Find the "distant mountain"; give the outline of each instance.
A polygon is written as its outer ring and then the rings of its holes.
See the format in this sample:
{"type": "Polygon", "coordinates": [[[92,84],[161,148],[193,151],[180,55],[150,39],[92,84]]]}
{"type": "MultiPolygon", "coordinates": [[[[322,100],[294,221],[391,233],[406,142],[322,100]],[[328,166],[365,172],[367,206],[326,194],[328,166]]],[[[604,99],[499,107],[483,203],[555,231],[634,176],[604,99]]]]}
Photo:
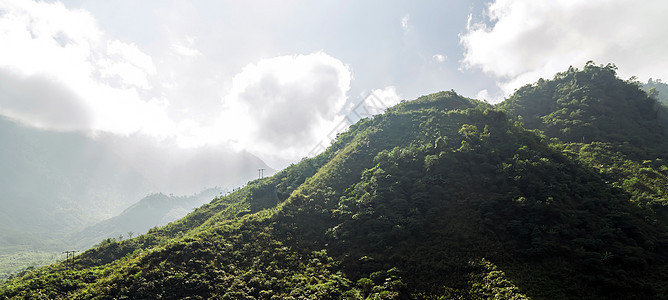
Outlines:
{"type": "Polygon", "coordinates": [[[87,227],[70,238],[68,243],[70,248],[83,249],[87,249],[107,238],[117,239],[130,238],[145,233],[151,228],[158,226],[163,226],[171,222],[179,219],[185,216],[193,210],[210,201],[214,198],[227,191],[219,188],[211,188],[190,196],[180,196],[166,195],[161,193],[149,195],[125,210],[119,215],[87,227]]]}
{"type": "MultiPolygon", "coordinates": [[[[68,237],[86,227],[115,216],[146,195],[160,192],[170,194],[189,195],[211,187],[236,188],[257,177],[257,168],[264,168],[267,175],[274,171],[258,158],[247,152],[237,152],[222,148],[181,149],[166,142],[153,142],[141,136],[130,136],[124,137],[101,133],[93,135],[81,132],[54,132],[23,126],[0,116],[0,140],[2,144],[0,155],[0,227],[0,277],[7,265],[31,265],[28,253],[35,253],[36,261],[44,261],[43,257],[69,249],[68,237]]],[[[200,202],[186,210],[204,203],[200,202]]]]}
{"type": "Polygon", "coordinates": [[[0,286],[0,297],[18,299],[35,297],[88,299],[93,298],[351,299],[668,299],[668,214],[663,208],[667,205],[668,163],[659,155],[666,137],[651,100],[636,84],[618,79],[613,67],[587,64],[583,70],[573,69],[521,89],[503,104],[494,106],[445,91],[404,102],[375,117],[361,120],[344,133],[322,154],[302,161],[266,178],[254,180],[240,190],[216,198],[181,219],[129,240],[107,240],[72,260],[22,273],[0,286]],[[631,145],[626,139],[634,136],[642,143],[631,145]]]}
{"type": "Polygon", "coordinates": [[[22,126],[4,118],[0,118],[0,138],[3,142],[3,150],[0,154],[0,200],[2,219],[6,228],[0,234],[0,239],[9,232],[49,234],[65,233],[114,216],[147,194],[159,192],[179,194],[192,194],[212,186],[236,187],[257,176],[257,168],[271,169],[258,158],[248,153],[213,148],[191,149],[180,149],[149,141],[137,136],[124,137],[102,134],[92,137],[83,133],[45,131],[22,126]]]}
{"type": "Polygon", "coordinates": [[[661,103],[668,106],[668,84],[664,83],[660,79],[654,80],[650,78],[646,84],[643,84],[642,89],[647,92],[650,96],[654,97],[661,103]]]}
{"type": "Polygon", "coordinates": [[[181,196],[167,195],[160,193],[149,195],[125,210],[121,214],[87,227],[81,231],[70,234],[40,234],[28,232],[15,233],[5,232],[4,249],[5,254],[0,254],[0,280],[5,279],[12,274],[23,270],[29,267],[39,266],[51,263],[65,257],[62,250],[72,250],[83,251],[107,239],[120,240],[142,234],[152,228],[165,225],[183,217],[196,208],[227,191],[220,188],[211,188],[190,196],[181,196]]]}

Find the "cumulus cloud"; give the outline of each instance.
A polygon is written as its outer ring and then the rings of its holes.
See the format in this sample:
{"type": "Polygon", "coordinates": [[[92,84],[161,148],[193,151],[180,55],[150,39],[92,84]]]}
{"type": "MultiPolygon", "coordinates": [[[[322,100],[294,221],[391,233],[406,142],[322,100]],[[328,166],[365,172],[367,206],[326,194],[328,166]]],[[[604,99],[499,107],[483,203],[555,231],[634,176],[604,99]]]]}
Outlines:
{"type": "Polygon", "coordinates": [[[486,101],[491,98],[489,93],[487,89],[482,89],[484,90],[480,90],[476,95],[475,98],[479,100],[484,100],[486,101]]]}
{"type": "MultiPolygon", "coordinates": [[[[270,58],[246,65],[232,80],[222,102],[220,117],[208,123],[187,118],[176,121],[169,116],[170,100],[164,96],[155,97],[154,86],[162,87],[152,57],[141,50],[137,45],[108,37],[88,12],[81,10],[69,10],[63,4],[17,0],[0,1],[0,40],[4,41],[0,49],[0,114],[29,125],[52,130],[73,130],[102,131],[126,135],[139,133],[170,140],[183,147],[195,147],[214,144],[231,143],[239,150],[249,150],[269,160],[279,159],[281,164],[303,157],[317,141],[334,127],[345,103],[353,74],[347,65],[323,52],[270,58]]],[[[195,47],[193,37],[173,43],[170,53],[189,58],[202,55],[195,47]]]]}
{"type": "Polygon", "coordinates": [[[0,49],[0,75],[3,79],[0,89],[0,112],[4,115],[30,125],[59,130],[99,130],[125,134],[137,132],[155,133],[162,132],[173,126],[166,115],[168,103],[165,99],[144,100],[140,95],[141,91],[151,88],[151,78],[156,72],[152,59],[133,44],[107,38],[94,19],[88,12],[81,10],[70,11],[61,3],[52,3],[17,0],[0,1],[0,39],[4,43],[0,49]]]}
{"type": "Polygon", "coordinates": [[[344,105],[352,76],[348,66],[323,52],[304,55],[282,56],[262,60],[244,67],[242,71],[233,78],[230,91],[223,99],[224,109],[217,126],[231,133],[232,140],[243,148],[249,149],[257,154],[278,156],[284,158],[297,159],[304,156],[309,149],[320,137],[325,135],[335,124],[336,119],[344,105]]]}
{"type": "Polygon", "coordinates": [[[488,102],[491,103],[498,103],[503,101],[504,99],[504,95],[502,92],[498,92],[490,93],[488,89],[485,89],[478,91],[475,96],[475,99],[488,102]]]}
{"type": "MultiPolygon", "coordinates": [[[[369,106],[382,107],[384,110],[397,104],[402,100],[401,96],[397,92],[395,86],[388,86],[381,89],[373,89],[370,94],[365,100],[367,103],[365,104],[369,106]],[[379,102],[374,101],[374,98],[378,98],[379,102]]],[[[382,113],[384,111],[378,111],[378,113],[382,113]]]]}
{"type": "Polygon", "coordinates": [[[505,0],[497,0],[489,4],[481,22],[475,22],[470,15],[466,31],[460,35],[460,42],[465,49],[463,66],[467,68],[478,68],[497,79],[498,85],[506,95],[512,93],[514,89],[543,77],[550,78],[557,72],[563,71],[570,66],[581,67],[590,59],[600,64],[614,63],[619,67],[620,75],[627,77],[635,75],[641,78],[656,77],[668,78],[668,43],[664,34],[668,21],[662,12],[668,10],[668,2],[660,0],[638,2],[618,0],[566,1],[505,0]]]}

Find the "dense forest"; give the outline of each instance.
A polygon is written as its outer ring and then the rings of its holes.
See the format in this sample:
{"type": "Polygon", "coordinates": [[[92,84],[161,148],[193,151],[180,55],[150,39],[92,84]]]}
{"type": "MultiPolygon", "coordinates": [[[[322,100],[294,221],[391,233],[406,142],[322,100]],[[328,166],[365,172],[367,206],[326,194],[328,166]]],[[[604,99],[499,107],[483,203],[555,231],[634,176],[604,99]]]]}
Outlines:
{"type": "Polygon", "coordinates": [[[181,219],[128,240],[107,239],[86,252],[56,264],[22,272],[0,285],[0,298],[53,299],[145,299],[150,298],[229,299],[668,299],[668,209],[668,174],[665,108],[636,81],[619,79],[615,65],[586,64],[582,70],[574,68],[523,87],[498,106],[460,96],[453,91],[437,93],[401,103],[372,118],[363,119],[338,136],[324,153],[289,166],[271,177],[254,180],[238,191],[216,198],[181,219]]]}

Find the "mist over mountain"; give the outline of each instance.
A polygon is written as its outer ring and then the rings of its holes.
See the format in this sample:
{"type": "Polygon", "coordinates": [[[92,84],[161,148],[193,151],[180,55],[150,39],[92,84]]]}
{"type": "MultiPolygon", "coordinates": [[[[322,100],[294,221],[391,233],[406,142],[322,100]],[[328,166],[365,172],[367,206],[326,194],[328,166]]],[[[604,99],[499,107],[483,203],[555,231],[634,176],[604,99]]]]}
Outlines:
{"type": "Polygon", "coordinates": [[[123,136],[101,133],[95,135],[79,132],[60,132],[41,130],[21,125],[5,118],[0,118],[0,138],[3,142],[3,150],[0,154],[0,188],[3,192],[0,198],[0,222],[3,228],[0,234],[0,249],[16,245],[41,247],[41,242],[57,235],[70,234],[92,224],[116,215],[148,194],[161,192],[169,194],[188,195],[197,193],[206,188],[217,187],[234,188],[257,176],[257,168],[266,168],[265,174],[272,174],[272,169],[250,153],[211,147],[192,149],[181,149],[167,142],[161,143],[139,136],[123,136]]]}
{"type": "Polygon", "coordinates": [[[643,84],[642,87],[650,96],[655,98],[664,105],[668,106],[668,84],[665,83],[660,79],[653,80],[655,79],[650,78],[647,83],[643,84]]]}
{"type": "Polygon", "coordinates": [[[158,226],[163,226],[173,221],[180,219],[198,207],[208,202],[212,199],[226,192],[227,191],[219,188],[210,188],[193,195],[187,196],[182,196],[166,195],[162,193],[150,194],[126,209],[118,215],[90,226],[66,238],[71,249],[87,249],[94,245],[108,238],[116,239],[131,238],[147,232],[151,228],[158,226]]]}
{"type": "Polygon", "coordinates": [[[319,299],[662,299],[668,297],[668,235],[665,188],[668,184],[668,165],[664,159],[665,125],[655,112],[656,100],[642,91],[637,83],[618,78],[614,66],[589,63],[581,70],[574,68],[522,88],[498,106],[461,96],[453,91],[437,93],[401,103],[372,118],[363,119],[339,136],[325,152],[290,166],[269,177],[250,181],[246,187],[227,195],[220,195],[181,219],[131,239],[109,239],[69,261],[22,273],[0,286],[0,296],[12,298],[140,298],[319,299]],[[611,122],[612,117],[629,128],[620,128],[611,122]]]}

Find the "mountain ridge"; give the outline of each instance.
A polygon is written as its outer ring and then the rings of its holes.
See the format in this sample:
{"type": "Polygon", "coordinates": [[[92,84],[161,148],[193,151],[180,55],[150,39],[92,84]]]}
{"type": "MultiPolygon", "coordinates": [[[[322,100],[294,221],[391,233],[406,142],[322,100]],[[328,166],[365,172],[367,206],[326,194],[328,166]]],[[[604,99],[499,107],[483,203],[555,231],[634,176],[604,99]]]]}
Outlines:
{"type": "MultiPolygon", "coordinates": [[[[110,298],[135,297],[251,299],[395,299],[482,298],[535,299],[606,298],[632,299],[667,298],[668,232],[665,218],[657,208],[666,204],[666,198],[661,189],[668,167],[661,158],[645,161],[663,147],[653,131],[638,137],[647,141],[642,147],[625,145],[624,140],[603,131],[597,141],[560,140],[561,129],[592,130],[598,119],[575,124],[555,122],[561,127],[541,129],[541,116],[525,123],[512,112],[450,92],[437,93],[401,103],[380,115],[360,121],[341,134],[324,153],[292,165],[270,177],[251,181],[239,191],[216,198],[181,219],[128,241],[107,241],[72,260],[23,274],[0,287],[0,296],[22,298],[40,294],[54,298],[110,298]],[[655,180],[643,182],[637,176],[655,180]]],[[[584,70],[570,69],[566,75],[604,78],[599,84],[632,86],[609,73],[609,67],[587,64],[584,70]]],[[[645,120],[622,134],[635,134],[639,128],[657,128],[645,120]]],[[[634,92],[641,104],[648,95],[634,92]]],[[[560,81],[560,74],[546,84],[560,81]]],[[[603,120],[601,130],[610,124],[603,120]]]]}
{"type": "Polygon", "coordinates": [[[158,226],[163,226],[170,222],[181,218],[194,209],[204,204],[213,198],[224,192],[224,190],[217,188],[210,188],[190,196],[176,196],[159,193],[149,195],[126,209],[118,215],[108,219],[87,227],[69,238],[69,243],[73,248],[82,249],[87,249],[103,240],[110,238],[132,238],[132,235],[139,235],[145,233],[151,228],[158,226]]]}

